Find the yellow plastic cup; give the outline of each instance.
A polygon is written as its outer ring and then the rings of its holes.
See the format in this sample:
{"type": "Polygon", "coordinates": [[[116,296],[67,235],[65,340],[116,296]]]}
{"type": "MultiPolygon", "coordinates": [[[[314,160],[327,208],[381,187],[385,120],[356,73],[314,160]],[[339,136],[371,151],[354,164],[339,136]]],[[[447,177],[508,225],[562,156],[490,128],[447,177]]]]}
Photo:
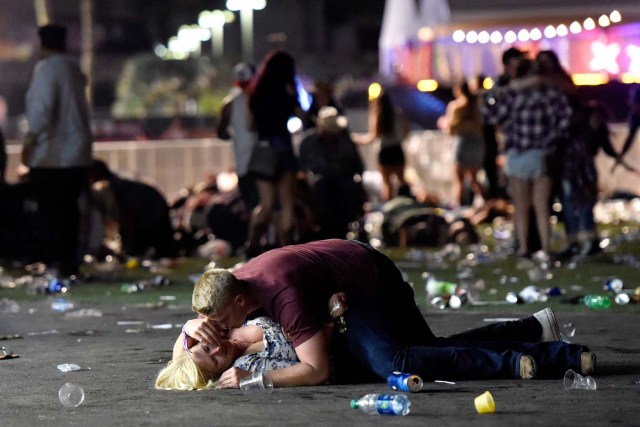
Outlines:
{"type": "Polygon", "coordinates": [[[490,392],[487,391],[482,394],[476,397],[474,400],[475,407],[478,413],[480,414],[495,413],[495,403],[493,398],[490,392]]]}

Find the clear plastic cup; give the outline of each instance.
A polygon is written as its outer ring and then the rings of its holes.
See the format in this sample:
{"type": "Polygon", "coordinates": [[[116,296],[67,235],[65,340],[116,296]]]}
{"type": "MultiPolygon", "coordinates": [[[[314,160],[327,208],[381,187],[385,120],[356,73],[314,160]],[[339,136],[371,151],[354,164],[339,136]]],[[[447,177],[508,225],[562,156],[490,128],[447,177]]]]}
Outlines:
{"type": "Polygon", "coordinates": [[[254,372],[252,376],[245,379],[240,382],[239,387],[247,393],[271,393],[273,390],[273,383],[269,374],[265,371],[257,371],[259,372],[254,372]]]}
{"type": "Polygon", "coordinates": [[[81,405],[84,401],[85,395],[83,388],[79,385],[70,383],[65,383],[60,389],[58,393],[60,401],[65,407],[77,407],[81,405]]]}
{"type": "Polygon", "coordinates": [[[482,394],[476,397],[474,400],[475,407],[478,413],[480,414],[495,413],[495,403],[493,398],[490,392],[487,391],[482,394]]]}
{"type": "Polygon", "coordinates": [[[564,377],[564,386],[565,390],[577,389],[580,390],[596,390],[597,386],[595,381],[592,377],[588,376],[583,376],[572,370],[570,368],[566,373],[564,377]]]}

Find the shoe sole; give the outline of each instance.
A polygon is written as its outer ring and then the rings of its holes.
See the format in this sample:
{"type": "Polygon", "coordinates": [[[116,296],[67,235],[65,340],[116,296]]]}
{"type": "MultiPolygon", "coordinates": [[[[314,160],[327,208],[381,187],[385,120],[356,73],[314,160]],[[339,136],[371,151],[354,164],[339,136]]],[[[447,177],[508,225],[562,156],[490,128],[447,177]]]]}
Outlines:
{"type": "Polygon", "coordinates": [[[535,378],[537,374],[537,366],[535,360],[530,356],[524,355],[520,357],[520,375],[521,379],[526,380],[530,380],[535,378]],[[527,367],[526,365],[531,365],[527,367]],[[526,364],[524,367],[523,364],[526,364]]]}
{"type": "Polygon", "coordinates": [[[541,325],[543,329],[541,340],[544,342],[551,341],[561,341],[557,320],[554,313],[549,307],[534,314],[534,316],[538,321],[541,325]]]}
{"type": "Polygon", "coordinates": [[[596,354],[589,352],[583,352],[581,355],[581,370],[583,375],[588,375],[592,374],[595,370],[596,366],[596,354]]]}

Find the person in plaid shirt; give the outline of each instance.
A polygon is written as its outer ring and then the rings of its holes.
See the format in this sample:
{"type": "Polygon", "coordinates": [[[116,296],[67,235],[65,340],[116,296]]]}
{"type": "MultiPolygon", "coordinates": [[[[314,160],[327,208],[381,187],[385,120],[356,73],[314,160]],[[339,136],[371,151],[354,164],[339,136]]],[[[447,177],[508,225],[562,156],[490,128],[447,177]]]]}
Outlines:
{"type": "Polygon", "coordinates": [[[518,241],[518,256],[529,257],[526,244],[528,236],[529,208],[534,208],[544,258],[548,258],[551,229],[549,221],[550,214],[549,199],[553,184],[548,160],[562,140],[566,138],[572,111],[566,96],[554,85],[550,84],[536,74],[531,60],[523,59],[518,67],[517,78],[488,103],[487,119],[501,127],[504,138],[504,148],[506,155],[505,173],[509,179],[509,191],[513,200],[515,212],[515,225],[518,241]]]}

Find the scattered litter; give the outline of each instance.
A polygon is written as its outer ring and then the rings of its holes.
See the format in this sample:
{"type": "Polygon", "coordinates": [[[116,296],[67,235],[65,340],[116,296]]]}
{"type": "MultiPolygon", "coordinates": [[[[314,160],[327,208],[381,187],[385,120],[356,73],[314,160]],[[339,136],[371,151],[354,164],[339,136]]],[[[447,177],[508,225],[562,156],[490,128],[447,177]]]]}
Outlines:
{"type": "Polygon", "coordinates": [[[498,322],[502,322],[513,321],[518,320],[518,318],[502,317],[499,317],[495,318],[485,318],[484,317],[483,322],[489,322],[493,323],[498,322]]]}
{"type": "Polygon", "coordinates": [[[493,397],[489,391],[487,391],[482,394],[478,396],[474,399],[474,404],[476,409],[479,414],[487,414],[495,412],[495,403],[493,397]]]}
{"type": "Polygon", "coordinates": [[[20,356],[11,349],[7,347],[0,347],[0,359],[10,359],[19,357],[20,356]]]}
{"type": "Polygon", "coordinates": [[[64,298],[58,298],[53,302],[51,304],[51,309],[55,311],[61,312],[65,312],[74,308],[74,304],[68,301],[64,298]]]}
{"type": "Polygon", "coordinates": [[[595,391],[597,387],[595,380],[591,376],[585,375],[581,375],[570,369],[566,373],[563,381],[565,390],[577,389],[578,390],[588,390],[595,391]]]}
{"type": "Polygon", "coordinates": [[[0,340],[6,340],[19,339],[23,338],[21,335],[17,334],[8,334],[6,335],[2,335],[0,336],[0,340]]]}
{"type": "Polygon", "coordinates": [[[65,363],[67,364],[63,364],[57,365],[57,369],[63,372],[66,372],[79,371],[83,369],[78,365],[76,364],[65,363]]]}
{"type": "Polygon", "coordinates": [[[1,298],[3,299],[0,299],[0,314],[14,314],[19,312],[20,311],[20,307],[16,301],[5,298],[1,298]]]}
{"type": "Polygon", "coordinates": [[[134,325],[143,325],[146,323],[143,321],[131,320],[129,321],[119,321],[118,320],[117,325],[123,326],[134,325]]]}
{"type": "Polygon", "coordinates": [[[75,384],[67,383],[60,388],[58,395],[60,402],[66,407],[77,407],[81,405],[84,400],[85,396],[84,389],[80,386],[75,384]]]}
{"type": "Polygon", "coordinates": [[[49,330],[36,332],[30,332],[26,334],[29,336],[35,336],[44,335],[57,334],[60,332],[54,329],[53,330],[49,330]]]}
{"type": "Polygon", "coordinates": [[[441,380],[436,380],[433,382],[438,383],[448,384],[451,385],[455,385],[456,383],[451,381],[441,380]]]}
{"type": "Polygon", "coordinates": [[[576,331],[576,327],[571,323],[567,323],[562,325],[561,330],[561,334],[565,335],[567,337],[572,337],[574,336],[576,331]]]}
{"type": "Polygon", "coordinates": [[[90,308],[86,309],[82,309],[64,314],[64,318],[72,318],[95,317],[103,317],[103,315],[102,311],[94,308],[90,308]]]}
{"type": "Polygon", "coordinates": [[[162,324],[150,325],[149,327],[152,329],[171,329],[173,328],[173,324],[169,324],[171,323],[167,324],[162,324]]]}
{"type": "Polygon", "coordinates": [[[406,392],[419,392],[423,387],[423,381],[421,377],[415,374],[404,373],[395,371],[388,376],[387,383],[389,387],[395,390],[406,392]]]}
{"type": "Polygon", "coordinates": [[[531,285],[522,289],[518,294],[519,298],[525,303],[530,304],[528,303],[541,302],[546,302],[548,298],[547,294],[538,287],[533,285],[531,285]]]}
{"type": "MultiPolygon", "coordinates": [[[[74,331],[69,333],[69,335],[74,336],[91,336],[96,335],[96,332],[92,330],[87,330],[85,331],[74,331]]],[[[78,342],[80,341],[79,339],[78,342]]]]}
{"type": "Polygon", "coordinates": [[[162,295],[159,297],[160,301],[175,301],[176,299],[176,297],[172,295],[162,295]]]}

